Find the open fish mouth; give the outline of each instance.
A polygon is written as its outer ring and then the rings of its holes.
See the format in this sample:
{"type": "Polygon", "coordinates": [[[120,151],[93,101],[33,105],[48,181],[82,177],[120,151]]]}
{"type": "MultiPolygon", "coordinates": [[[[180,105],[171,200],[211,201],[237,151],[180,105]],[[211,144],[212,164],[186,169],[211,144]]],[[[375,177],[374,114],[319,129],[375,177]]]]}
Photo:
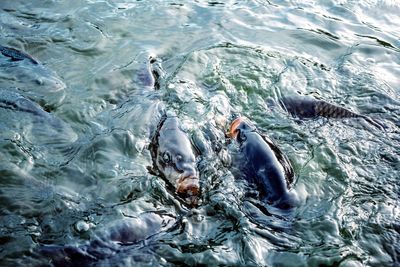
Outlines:
{"type": "Polygon", "coordinates": [[[237,129],[242,122],[244,121],[242,117],[238,117],[232,122],[227,134],[228,137],[236,139],[235,138],[237,137],[238,133],[237,129]]]}
{"type": "Polygon", "coordinates": [[[186,200],[189,204],[193,205],[197,204],[198,198],[199,192],[200,194],[199,178],[196,176],[188,176],[186,177],[181,177],[177,182],[177,193],[186,200]]]}

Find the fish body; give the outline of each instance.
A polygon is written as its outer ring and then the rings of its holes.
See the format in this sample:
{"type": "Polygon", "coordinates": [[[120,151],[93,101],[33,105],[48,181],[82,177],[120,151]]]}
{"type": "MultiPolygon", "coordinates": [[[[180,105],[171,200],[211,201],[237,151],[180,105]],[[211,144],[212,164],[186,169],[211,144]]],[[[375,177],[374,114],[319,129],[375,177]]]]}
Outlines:
{"type": "Polygon", "coordinates": [[[352,111],[343,107],[333,104],[327,102],[323,100],[318,100],[308,97],[284,97],[280,99],[280,103],[284,109],[292,115],[301,118],[316,118],[320,117],[340,119],[343,118],[360,118],[364,120],[375,127],[379,129],[385,129],[386,125],[385,124],[367,116],[352,111]]]}
{"type": "Polygon", "coordinates": [[[162,118],[152,139],[149,147],[153,161],[153,171],[158,175],[165,179],[170,185],[172,185],[176,193],[184,199],[188,204],[193,205],[197,203],[199,192],[199,177],[196,164],[196,158],[189,138],[185,131],[182,130],[180,123],[177,117],[169,117],[165,115],[162,118]]]}
{"type": "Polygon", "coordinates": [[[0,108],[11,110],[18,112],[22,112],[30,114],[39,118],[47,119],[50,115],[42,109],[39,105],[26,98],[20,94],[15,92],[11,90],[0,89],[0,108]]]}
{"type": "Polygon", "coordinates": [[[25,119],[27,116],[31,117],[33,122],[47,123],[47,124],[52,126],[56,128],[62,128],[63,122],[58,118],[53,116],[49,113],[43,110],[41,106],[27,98],[18,93],[11,90],[0,89],[0,109],[8,110],[14,114],[13,118],[8,119],[8,122],[16,117],[15,113],[16,114],[25,114],[25,119]]]}
{"type": "Polygon", "coordinates": [[[50,109],[60,105],[64,98],[66,85],[55,72],[49,69],[30,55],[17,49],[0,45],[0,87],[5,88],[18,88],[19,90],[24,92],[24,95],[50,109]]]}
{"type": "Polygon", "coordinates": [[[240,117],[232,122],[229,133],[230,137],[236,140],[239,145],[239,154],[236,160],[237,165],[241,172],[241,176],[245,178],[250,183],[256,185],[262,199],[268,203],[282,209],[287,209],[298,205],[298,200],[297,195],[290,189],[294,181],[294,174],[293,169],[289,161],[277,146],[267,137],[261,134],[247,121],[240,117]]]}
{"type": "Polygon", "coordinates": [[[175,219],[170,216],[165,216],[150,212],[141,214],[138,217],[121,219],[113,222],[98,231],[91,241],[83,244],[75,245],[43,245],[38,248],[36,252],[41,255],[51,260],[54,266],[91,266],[97,263],[107,262],[106,258],[111,258],[120,253],[124,253],[124,249],[131,253],[138,249],[143,248],[143,244],[136,245],[141,242],[147,240],[173,226],[175,219]]]}
{"type": "Polygon", "coordinates": [[[77,136],[71,127],[61,119],[46,111],[39,105],[33,101],[12,90],[0,89],[0,136],[6,136],[12,132],[18,132],[33,144],[38,145],[51,144],[58,145],[72,142],[76,140],[77,136]]]}
{"type": "Polygon", "coordinates": [[[280,99],[282,105],[291,115],[300,117],[301,118],[314,118],[318,117],[335,118],[348,118],[361,117],[362,115],[358,114],[347,109],[327,102],[322,100],[317,100],[312,98],[304,97],[306,98],[294,97],[284,97],[280,99]]]}

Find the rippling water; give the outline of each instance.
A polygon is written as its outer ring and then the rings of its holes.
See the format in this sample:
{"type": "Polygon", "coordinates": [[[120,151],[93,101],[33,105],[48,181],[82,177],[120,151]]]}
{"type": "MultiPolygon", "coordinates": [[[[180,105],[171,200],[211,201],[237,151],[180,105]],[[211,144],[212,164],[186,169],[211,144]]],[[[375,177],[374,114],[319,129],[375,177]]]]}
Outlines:
{"type": "Polygon", "coordinates": [[[18,62],[1,64],[0,89],[16,92],[40,105],[51,117],[46,120],[37,120],[34,114],[0,106],[0,204],[0,266],[47,265],[51,258],[36,252],[43,246],[79,246],[108,231],[113,222],[154,212],[173,222],[172,228],[166,223],[146,241],[130,245],[92,263],[101,266],[176,266],[394,266],[400,264],[399,150],[400,84],[400,4],[396,1],[181,1],[6,1],[1,2],[0,25],[1,45],[23,50],[43,63],[43,68],[21,67],[18,62]],[[261,131],[274,138],[293,164],[297,178],[295,188],[302,200],[302,205],[288,217],[267,213],[253,204],[246,195],[246,185],[234,179],[229,164],[230,145],[225,143],[224,132],[231,112],[239,112],[253,121],[261,131]],[[198,158],[202,187],[202,204],[195,209],[188,209],[167,189],[162,179],[149,173],[146,167],[153,164],[147,147],[151,131],[158,122],[159,105],[177,113],[195,145],[204,147],[207,152],[198,158]],[[378,129],[360,120],[299,120],[288,115],[277,103],[279,97],[300,94],[320,98],[372,117],[386,125],[386,129],[378,129]],[[149,56],[160,57],[165,74],[157,91],[145,87],[140,74],[149,56]],[[215,152],[210,135],[223,144],[222,151],[215,152]]]}

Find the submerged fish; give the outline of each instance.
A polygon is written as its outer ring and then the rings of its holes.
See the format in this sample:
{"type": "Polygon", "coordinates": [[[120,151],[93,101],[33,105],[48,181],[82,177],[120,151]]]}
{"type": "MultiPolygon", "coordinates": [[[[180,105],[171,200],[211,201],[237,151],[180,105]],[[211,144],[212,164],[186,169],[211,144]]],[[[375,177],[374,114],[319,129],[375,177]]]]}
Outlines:
{"type": "Polygon", "coordinates": [[[7,134],[10,130],[23,133],[24,137],[29,139],[29,141],[38,145],[55,143],[59,144],[67,142],[71,142],[75,140],[77,136],[70,126],[60,119],[52,114],[45,111],[41,106],[20,94],[11,90],[0,89],[0,134],[7,134]]]}
{"type": "Polygon", "coordinates": [[[268,203],[279,208],[286,209],[297,206],[299,201],[297,195],[294,191],[290,190],[294,182],[294,173],[291,165],[288,159],[276,145],[267,137],[259,133],[251,123],[240,116],[232,122],[229,131],[228,136],[238,142],[239,146],[239,152],[235,161],[237,166],[240,171],[240,177],[244,176],[247,181],[256,186],[262,199],[268,203]]]}
{"type": "Polygon", "coordinates": [[[179,121],[177,117],[169,117],[164,115],[161,120],[153,137],[149,148],[153,161],[153,167],[152,172],[162,177],[171,185],[172,185],[176,193],[184,199],[189,205],[196,205],[198,201],[198,196],[200,192],[199,183],[199,177],[196,165],[196,160],[191,143],[186,133],[182,129],[179,121]]]}
{"type": "Polygon", "coordinates": [[[279,100],[284,109],[292,115],[301,118],[314,118],[318,117],[333,118],[361,118],[363,119],[372,125],[379,128],[384,128],[384,126],[378,122],[367,116],[359,114],[343,107],[338,106],[327,102],[323,100],[318,100],[308,97],[284,97],[279,100]]]}
{"type": "Polygon", "coordinates": [[[74,245],[42,245],[34,252],[51,260],[52,266],[90,266],[105,262],[107,262],[107,259],[126,251],[132,254],[144,247],[150,243],[142,244],[140,242],[150,239],[172,227],[175,222],[174,217],[149,212],[141,214],[135,218],[126,218],[115,221],[98,231],[95,236],[91,238],[91,241],[84,244],[74,245]]]}
{"type": "Polygon", "coordinates": [[[66,87],[65,83],[61,80],[55,72],[50,70],[30,55],[16,49],[0,45],[0,87],[7,88],[14,87],[24,92],[24,95],[30,98],[44,106],[51,108],[59,105],[65,96],[64,90],[66,87]]]}
{"type": "Polygon", "coordinates": [[[0,89],[0,108],[11,110],[18,112],[22,112],[27,113],[32,115],[38,119],[47,120],[50,118],[50,114],[45,111],[37,104],[26,98],[20,94],[15,92],[11,90],[0,89]]]}

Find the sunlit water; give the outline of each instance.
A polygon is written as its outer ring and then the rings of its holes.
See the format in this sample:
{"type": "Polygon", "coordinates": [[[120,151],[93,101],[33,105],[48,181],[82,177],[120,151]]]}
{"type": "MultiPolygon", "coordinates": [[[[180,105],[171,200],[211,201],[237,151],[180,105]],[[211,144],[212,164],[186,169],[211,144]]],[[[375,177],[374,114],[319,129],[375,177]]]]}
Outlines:
{"type": "Polygon", "coordinates": [[[0,107],[0,245],[0,266],[22,266],[47,264],[51,259],[35,252],[44,245],[79,245],[108,230],[108,225],[120,219],[138,216],[146,212],[158,212],[174,221],[173,227],[164,227],[145,242],[125,247],[115,254],[92,263],[99,266],[218,266],[394,266],[400,264],[400,212],[399,201],[400,139],[399,135],[400,101],[400,4],[396,1],[202,1],[13,1],[3,0],[0,4],[0,25],[1,45],[21,49],[42,62],[46,71],[2,66],[0,79],[1,89],[12,90],[36,102],[51,114],[51,119],[38,121],[32,114],[0,107]],[[229,159],[233,144],[226,143],[224,135],[229,117],[233,112],[239,112],[254,122],[260,130],[275,140],[292,162],[296,175],[295,189],[302,199],[302,205],[290,215],[280,215],[270,207],[271,215],[253,204],[257,201],[246,196],[247,186],[233,177],[229,159]],[[195,209],[186,208],[166,187],[165,181],[147,171],[152,162],[148,149],[149,137],[158,121],[160,106],[177,114],[193,142],[203,152],[198,158],[202,187],[202,203],[195,209]],[[361,120],[301,120],[291,117],[277,104],[279,97],[300,94],[321,98],[374,118],[386,125],[386,129],[378,129],[361,120]],[[150,56],[160,57],[165,74],[157,92],[143,85],[140,74],[150,56]]]}

